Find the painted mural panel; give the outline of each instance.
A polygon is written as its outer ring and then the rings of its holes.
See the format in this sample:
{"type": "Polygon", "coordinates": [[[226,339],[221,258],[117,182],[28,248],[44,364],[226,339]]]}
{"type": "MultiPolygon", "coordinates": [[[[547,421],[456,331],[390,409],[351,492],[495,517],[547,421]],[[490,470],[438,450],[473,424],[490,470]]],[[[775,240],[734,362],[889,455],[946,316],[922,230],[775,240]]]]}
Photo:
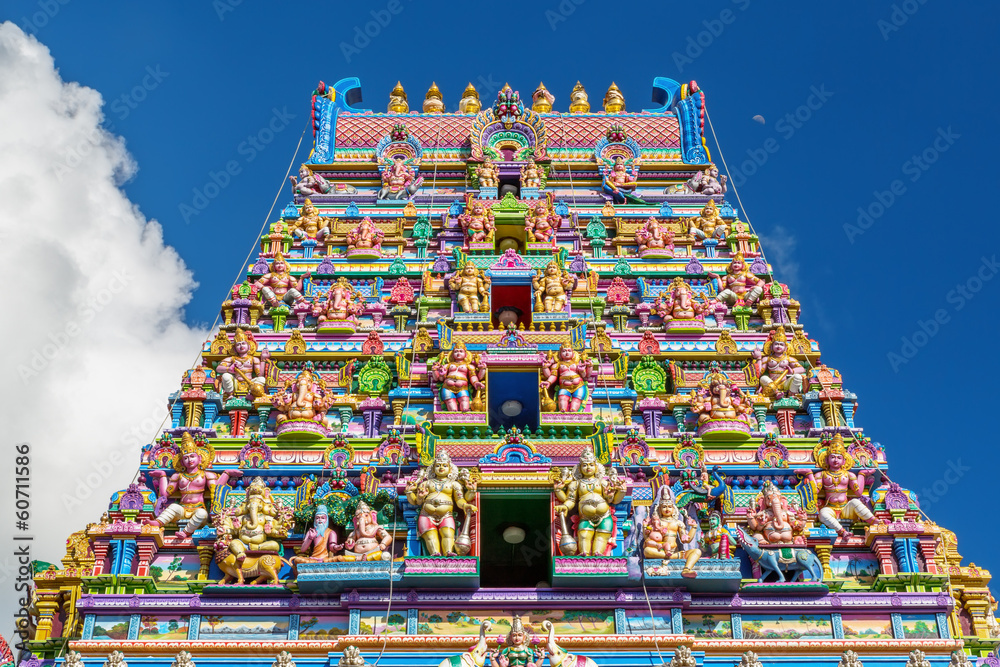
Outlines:
{"type": "Polygon", "coordinates": [[[298,636],[300,640],[322,640],[348,634],[349,630],[349,618],[346,614],[334,615],[316,615],[302,614],[300,618],[298,636]]]}
{"type": "Polygon", "coordinates": [[[630,634],[672,634],[672,623],[670,614],[656,614],[651,618],[648,612],[637,610],[626,611],[626,631],[630,634]]]}
{"type": "Polygon", "coordinates": [[[407,621],[407,611],[401,611],[393,612],[387,616],[384,612],[362,612],[360,615],[360,623],[359,627],[361,635],[402,635],[406,634],[407,621]]]}
{"type": "Polygon", "coordinates": [[[684,614],[683,619],[684,633],[701,638],[732,638],[732,622],[730,614],[684,614]]]}
{"type": "Polygon", "coordinates": [[[274,639],[287,638],[289,627],[289,616],[229,616],[207,615],[202,618],[199,634],[200,639],[274,639]]]}
{"type": "Polygon", "coordinates": [[[858,614],[843,614],[842,618],[845,638],[866,639],[893,639],[891,620],[887,617],[876,617],[858,614]]]}
{"type": "Polygon", "coordinates": [[[744,639],[797,639],[810,640],[833,639],[833,633],[831,617],[823,615],[798,615],[794,614],[778,615],[753,615],[745,614],[741,616],[744,639]]]}
{"type": "Polygon", "coordinates": [[[177,615],[161,615],[157,616],[149,615],[143,615],[140,619],[138,638],[142,640],[182,640],[187,638],[189,625],[189,617],[177,615]]]}
{"type": "Polygon", "coordinates": [[[873,584],[880,570],[877,558],[873,553],[862,551],[854,552],[832,552],[830,560],[830,568],[835,578],[848,580],[860,585],[867,587],[873,584]]]}
{"type": "Polygon", "coordinates": [[[95,620],[93,635],[93,639],[98,641],[113,640],[115,641],[127,639],[130,619],[128,615],[122,616],[97,616],[95,620]]]}
{"type": "Polygon", "coordinates": [[[195,553],[178,554],[174,553],[161,553],[154,558],[150,566],[150,575],[159,583],[179,583],[196,580],[201,566],[199,554],[195,553]]]}
{"type": "MultiPolygon", "coordinates": [[[[520,613],[523,625],[528,632],[536,634],[545,634],[541,623],[547,619],[552,623],[557,634],[576,635],[602,635],[614,633],[614,613],[610,610],[528,610],[520,613]]],[[[515,610],[480,610],[473,613],[437,611],[421,611],[418,616],[418,634],[435,634],[478,635],[480,626],[484,620],[490,620],[493,624],[492,634],[507,633],[510,629],[511,618],[515,610]]]]}
{"type": "Polygon", "coordinates": [[[930,639],[939,637],[936,619],[934,615],[913,615],[903,614],[901,617],[904,634],[904,639],[930,639]]]}

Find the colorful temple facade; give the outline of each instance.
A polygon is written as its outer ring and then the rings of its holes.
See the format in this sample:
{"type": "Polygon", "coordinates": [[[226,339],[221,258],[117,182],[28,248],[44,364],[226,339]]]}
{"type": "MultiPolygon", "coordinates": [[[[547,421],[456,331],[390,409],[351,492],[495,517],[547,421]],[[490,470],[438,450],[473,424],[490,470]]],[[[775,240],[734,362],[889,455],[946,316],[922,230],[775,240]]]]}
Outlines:
{"type": "Polygon", "coordinates": [[[171,424],[143,453],[139,478],[112,497],[106,514],[70,537],[62,566],[37,565],[27,665],[222,665],[532,667],[771,665],[996,665],[1000,637],[986,571],[961,562],[955,535],[926,517],[915,494],[888,478],[887,453],[856,420],[857,397],[799,323],[800,305],[772,272],[752,228],[742,218],[705,146],[705,96],[696,84],[656,78],[651,109],[637,110],[614,84],[597,104],[578,83],[564,112],[541,84],[528,101],[507,86],[489,100],[468,85],[457,112],[447,110],[435,85],[417,112],[397,84],[385,112],[362,109],[357,78],[319,86],[312,96],[313,150],[291,181],[291,200],[262,236],[241,282],[222,305],[218,332],[169,398],[171,424]]]}

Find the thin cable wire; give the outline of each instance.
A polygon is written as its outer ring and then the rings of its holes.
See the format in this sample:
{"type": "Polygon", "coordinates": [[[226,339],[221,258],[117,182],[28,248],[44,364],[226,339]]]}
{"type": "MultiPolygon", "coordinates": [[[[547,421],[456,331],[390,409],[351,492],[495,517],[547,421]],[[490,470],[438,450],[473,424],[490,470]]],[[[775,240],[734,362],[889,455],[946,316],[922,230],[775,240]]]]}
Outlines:
{"type": "MultiPolygon", "coordinates": [[[[436,193],[436,181],[440,159],[438,153],[441,128],[439,127],[434,143],[435,159],[430,201],[427,208],[429,221],[433,213],[433,206],[436,193]]],[[[388,563],[389,584],[385,626],[382,634],[388,631],[389,621],[393,599],[394,580],[392,575],[393,559],[390,552],[388,563]]],[[[416,354],[416,346],[412,345],[411,349],[410,372],[406,403],[401,414],[401,419],[409,407],[412,395],[413,381],[413,365],[416,354]]],[[[429,258],[425,258],[421,263],[420,284],[416,303],[419,321],[419,304],[423,294],[424,284],[424,266],[429,258]]],[[[372,667],[377,667],[387,647],[387,634],[383,639],[383,645],[372,667]]],[[[401,471],[403,461],[402,457],[397,457],[396,479],[398,479],[401,471]]],[[[396,515],[394,506],[392,537],[394,546],[396,536],[396,515]]]]}
{"type": "MultiPolygon", "coordinates": [[[[240,283],[241,277],[245,279],[247,265],[251,256],[260,243],[260,239],[266,227],[286,181],[287,181],[305,135],[309,128],[308,122],[299,139],[285,175],[280,184],[270,208],[264,219],[254,243],[248,252],[235,279],[227,292],[231,291],[232,287],[240,283]]],[[[160,434],[166,422],[172,417],[169,410],[153,433],[160,434]]],[[[142,458],[140,455],[140,462],[133,476],[132,481],[137,482],[142,469],[142,458]]],[[[220,310],[208,330],[210,334],[218,324],[221,314],[220,310]]],[[[191,365],[196,365],[203,354],[203,350],[199,350],[191,365]]]]}

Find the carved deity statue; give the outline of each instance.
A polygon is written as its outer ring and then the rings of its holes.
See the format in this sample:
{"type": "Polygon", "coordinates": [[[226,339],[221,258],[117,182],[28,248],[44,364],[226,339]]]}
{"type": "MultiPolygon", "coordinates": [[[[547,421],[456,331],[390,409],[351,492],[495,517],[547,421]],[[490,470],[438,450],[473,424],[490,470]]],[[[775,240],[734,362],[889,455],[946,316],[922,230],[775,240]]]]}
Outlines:
{"type": "Polygon", "coordinates": [[[321,324],[327,321],[356,321],[358,316],[364,311],[364,298],[349,282],[345,276],[341,276],[328,292],[325,300],[314,305],[313,314],[317,317],[317,321],[321,324]]]}
{"type": "Polygon", "coordinates": [[[484,243],[492,241],[495,229],[494,216],[492,209],[480,202],[470,202],[465,212],[458,216],[458,223],[463,232],[464,247],[468,248],[468,243],[484,243]]]}
{"type": "Polygon", "coordinates": [[[294,194],[309,196],[329,193],[335,186],[324,179],[319,173],[314,173],[304,162],[300,167],[297,177],[290,174],[289,179],[292,184],[294,194]]]}
{"type": "Polygon", "coordinates": [[[256,398],[264,396],[268,392],[265,388],[267,371],[270,355],[267,349],[263,349],[259,357],[255,356],[252,348],[256,346],[251,335],[237,327],[231,346],[231,354],[220,361],[216,369],[219,375],[224,400],[227,400],[237,393],[248,393],[256,398]]]}
{"type": "Polygon", "coordinates": [[[378,200],[406,200],[416,193],[423,181],[423,177],[417,177],[414,168],[407,164],[403,155],[395,155],[391,161],[383,158],[382,162],[384,166],[382,173],[382,187],[378,193],[378,200]]]}
{"type": "Polygon", "coordinates": [[[268,272],[261,276],[256,283],[265,302],[269,306],[273,307],[283,302],[291,306],[305,299],[301,292],[304,280],[310,276],[311,272],[307,271],[297,279],[291,276],[288,264],[282,254],[278,252],[271,263],[268,272]]]}
{"type": "Polygon", "coordinates": [[[314,371],[311,362],[307,362],[306,367],[293,379],[286,380],[284,390],[273,398],[273,407],[277,414],[276,425],[280,426],[290,420],[307,420],[325,426],[325,414],[334,401],[334,396],[327,392],[325,381],[314,371]]]}
{"type": "Polygon", "coordinates": [[[750,418],[752,414],[752,405],[748,396],[744,394],[739,387],[715,367],[708,374],[691,395],[691,411],[699,415],[698,422],[700,426],[711,420],[726,420],[743,422],[748,428],[752,428],[753,424],[750,418]]]}
{"type": "Polygon", "coordinates": [[[561,226],[562,218],[554,212],[553,207],[539,200],[534,206],[527,211],[525,217],[525,229],[528,242],[534,242],[543,243],[554,242],[556,233],[561,226]]]}
{"type": "Polygon", "coordinates": [[[301,240],[305,239],[322,240],[329,233],[328,222],[321,217],[318,210],[313,204],[311,200],[307,198],[304,202],[300,212],[300,216],[295,221],[291,229],[291,234],[296,238],[301,240]]]}
{"type": "Polygon", "coordinates": [[[511,628],[507,635],[505,640],[496,650],[489,653],[491,664],[500,667],[540,667],[544,659],[544,653],[538,648],[531,648],[529,635],[524,628],[520,616],[514,616],[511,623],[511,628]]]}
{"type": "Polygon", "coordinates": [[[409,481],[405,488],[407,502],[420,508],[417,524],[417,529],[429,556],[456,556],[456,535],[455,508],[465,512],[467,521],[478,509],[474,503],[476,492],[476,478],[470,475],[460,478],[460,472],[446,451],[440,449],[431,465],[420,470],[416,477],[409,481]]]}
{"type": "Polygon", "coordinates": [[[790,504],[784,495],[769,479],[764,484],[748,513],[748,527],[757,541],[764,544],[805,544],[802,532],[808,518],[803,510],[790,504]]]}
{"type": "Polygon", "coordinates": [[[842,537],[848,537],[852,534],[841,524],[840,519],[859,520],[871,525],[885,523],[875,517],[863,499],[865,495],[866,477],[874,475],[876,471],[872,469],[861,470],[856,474],[851,471],[855,464],[853,457],[846,449],[842,437],[838,432],[829,444],[821,442],[814,449],[814,458],[821,471],[817,474],[808,469],[798,469],[794,471],[797,475],[802,475],[812,487],[820,506],[817,517],[823,525],[835,531],[842,537]]]}
{"type": "Polygon", "coordinates": [[[685,548],[684,544],[696,541],[697,524],[692,517],[688,516],[683,521],[673,498],[668,489],[664,488],[667,492],[661,493],[659,500],[643,528],[645,539],[644,554],[645,558],[659,558],[665,560],[682,558],[686,561],[680,575],[690,578],[696,577],[694,565],[702,554],[701,548],[685,548]]]}
{"type": "Polygon", "coordinates": [[[381,244],[384,238],[384,233],[367,215],[356,227],[348,232],[346,238],[348,253],[353,251],[370,249],[374,253],[381,254],[381,244]]]}
{"type": "Polygon", "coordinates": [[[357,505],[353,519],[353,529],[348,534],[344,545],[345,551],[345,557],[366,561],[374,561],[391,559],[391,553],[388,551],[392,543],[392,536],[385,528],[379,525],[377,518],[377,512],[369,507],[364,501],[359,501],[357,505]]]}
{"type": "Polygon", "coordinates": [[[208,523],[211,497],[216,486],[225,486],[229,480],[242,478],[242,470],[228,470],[219,476],[210,470],[214,461],[214,448],[206,441],[200,443],[195,441],[189,432],[185,431],[172,465],[176,472],[168,478],[162,469],[149,472],[155,483],[158,497],[166,498],[179,493],[179,502],[171,503],[154,519],[143,520],[144,525],[170,526],[182,518],[187,520],[186,526],[174,534],[179,538],[184,538],[208,523]]]}
{"type": "Polygon", "coordinates": [[[540,188],[542,183],[542,170],[533,159],[529,159],[527,163],[520,168],[520,184],[521,188],[540,188]]]}
{"type": "Polygon", "coordinates": [[[448,282],[450,290],[457,293],[456,301],[460,310],[464,313],[489,312],[490,278],[471,262],[468,261],[450,277],[448,282]]]}
{"type": "Polygon", "coordinates": [[[708,515],[709,530],[703,531],[701,540],[703,556],[707,558],[714,558],[725,559],[732,558],[732,549],[735,543],[727,528],[723,525],[722,514],[715,509],[708,515]]]}
{"type": "Polygon", "coordinates": [[[483,403],[481,392],[485,388],[486,366],[481,360],[478,354],[470,354],[462,341],[458,341],[443,362],[439,360],[432,365],[431,371],[435,380],[441,383],[441,399],[447,410],[454,412],[482,411],[483,403]],[[470,395],[472,388],[477,392],[474,399],[470,395]]]}
{"type": "Polygon", "coordinates": [[[480,188],[499,188],[499,171],[495,163],[487,156],[481,165],[477,166],[475,171],[478,179],[480,188]]]}
{"type": "MultiPolygon", "coordinates": [[[[618,204],[624,204],[627,200],[626,193],[633,192],[638,184],[637,173],[629,174],[623,157],[618,155],[614,157],[612,165],[604,170],[602,188],[605,193],[611,196],[613,203],[618,204]]],[[[636,170],[638,169],[638,157],[634,162],[636,170]]]]}
{"type": "Polygon", "coordinates": [[[541,372],[542,378],[540,385],[544,392],[553,386],[557,386],[556,403],[560,412],[579,412],[585,405],[588,395],[588,381],[593,373],[590,359],[573,349],[571,343],[565,342],[556,354],[550,353],[543,363],[541,372]]]}
{"type": "Polygon", "coordinates": [[[327,505],[321,504],[317,506],[312,527],[306,533],[298,553],[290,559],[297,576],[297,565],[305,563],[317,563],[342,561],[344,557],[336,555],[344,546],[337,541],[337,533],[330,523],[327,505]]]}
{"type": "Polygon", "coordinates": [[[560,548],[564,555],[606,556],[610,550],[610,542],[615,530],[614,505],[621,502],[625,494],[624,482],[613,470],[610,475],[606,473],[604,465],[598,462],[592,449],[588,448],[581,453],[578,463],[572,471],[554,468],[550,473],[556,496],[560,503],[554,509],[561,519],[563,530],[560,548]],[[576,509],[575,545],[567,531],[566,516],[576,509]]]}
{"type": "Polygon", "coordinates": [[[698,240],[715,239],[720,240],[724,239],[728,232],[728,227],[724,219],[722,219],[714,200],[710,199],[700,211],[700,215],[686,218],[689,233],[698,240]]]}
{"type": "Polygon", "coordinates": [[[690,285],[681,276],[676,276],[667,288],[659,294],[653,304],[653,310],[666,322],[672,320],[690,320],[701,316],[704,311],[704,304],[698,302],[690,285]]]}
{"type": "Polygon", "coordinates": [[[560,269],[558,264],[553,260],[545,267],[544,271],[540,269],[532,279],[532,286],[534,290],[535,304],[534,312],[542,312],[549,313],[564,312],[569,299],[577,283],[577,279],[567,271],[560,269]]]}
{"type": "Polygon", "coordinates": [[[654,216],[650,216],[640,228],[635,231],[635,239],[640,255],[648,251],[663,250],[673,250],[673,233],[663,225],[654,216]]]}
{"type": "Polygon", "coordinates": [[[719,281],[719,292],[715,298],[716,301],[731,307],[737,304],[738,300],[742,299],[745,304],[750,305],[758,300],[763,291],[764,281],[756,277],[749,269],[742,254],[737,253],[732,259],[723,277],[709,271],[706,276],[719,281]]]}
{"type": "Polygon", "coordinates": [[[727,187],[727,176],[719,176],[719,169],[711,162],[705,169],[695,173],[693,177],[684,183],[666,188],[665,193],[677,193],[700,194],[708,196],[712,196],[725,194],[727,187]]]}
{"type": "Polygon", "coordinates": [[[771,331],[761,350],[754,349],[750,352],[755,360],[755,366],[763,395],[780,399],[788,395],[801,395],[806,377],[806,370],[788,351],[788,340],[783,326],[771,331]]]}
{"type": "Polygon", "coordinates": [[[229,542],[228,551],[235,556],[236,567],[242,567],[248,554],[258,556],[262,552],[278,553],[281,549],[280,539],[287,536],[287,527],[278,522],[278,510],[262,477],[256,477],[247,489],[243,502],[232,510],[229,518],[231,522],[227,526],[231,531],[232,538],[229,542]]]}

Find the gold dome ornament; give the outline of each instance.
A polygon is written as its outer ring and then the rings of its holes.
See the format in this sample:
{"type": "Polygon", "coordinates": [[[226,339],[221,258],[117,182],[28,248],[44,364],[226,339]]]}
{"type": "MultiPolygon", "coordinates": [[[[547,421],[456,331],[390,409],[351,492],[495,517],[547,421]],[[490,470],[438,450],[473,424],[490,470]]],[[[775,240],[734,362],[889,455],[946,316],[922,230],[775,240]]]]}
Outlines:
{"type": "Polygon", "coordinates": [[[426,93],[422,108],[424,113],[442,113],[445,109],[441,92],[434,81],[426,93]]]}
{"type": "Polygon", "coordinates": [[[409,109],[407,98],[407,96],[399,80],[390,94],[390,98],[387,110],[391,113],[408,113],[409,109]]]}
{"type": "Polygon", "coordinates": [[[589,98],[582,84],[578,81],[571,92],[570,98],[571,102],[569,108],[570,113],[586,113],[590,111],[589,98]]]}
{"type": "Polygon", "coordinates": [[[536,112],[551,112],[553,107],[554,97],[546,88],[541,81],[532,96],[532,110],[536,112]]]}
{"type": "Polygon", "coordinates": [[[478,92],[470,81],[463,93],[459,106],[460,113],[467,114],[477,114],[481,109],[481,104],[478,92]]]}
{"type": "Polygon", "coordinates": [[[603,105],[605,113],[617,113],[625,111],[625,99],[616,84],[613,81],[604,98],[603,105]]]}

